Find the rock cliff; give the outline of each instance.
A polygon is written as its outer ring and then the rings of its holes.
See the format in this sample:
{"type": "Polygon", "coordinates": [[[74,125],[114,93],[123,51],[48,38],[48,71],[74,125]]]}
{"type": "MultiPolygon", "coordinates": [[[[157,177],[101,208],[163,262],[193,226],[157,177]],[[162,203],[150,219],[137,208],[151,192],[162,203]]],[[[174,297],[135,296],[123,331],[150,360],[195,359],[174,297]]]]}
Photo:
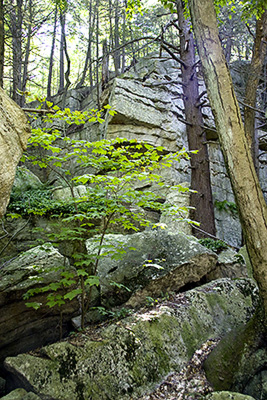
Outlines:
{"type": "Polygon", "coordinates": [[[30,135],[30,127],[27,121],[27,119],[23,111],[8,97],[4,91],[0,87],[0,165],[0,218],[2,218],[5,213],[8,203],[15,176],[17,165],[27,145],[27,141],[30,135]]]}

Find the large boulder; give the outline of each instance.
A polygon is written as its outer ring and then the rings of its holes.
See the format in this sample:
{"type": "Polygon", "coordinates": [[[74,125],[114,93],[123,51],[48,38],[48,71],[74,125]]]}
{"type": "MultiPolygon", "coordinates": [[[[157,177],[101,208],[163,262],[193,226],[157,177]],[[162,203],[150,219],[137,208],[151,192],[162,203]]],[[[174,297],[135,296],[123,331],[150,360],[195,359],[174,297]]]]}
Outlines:
{"type": "Polygon", "coordinates": [[[19,166],[18,168],[17,166],[16,174],[12,190],[21,192],[33,189],[37,189],[42,188],[43,185],[39,178],[31,171],[24,166],[19,166]]]}
{"type": "MultiPolygon", "coordinates": [[[[30,289],[49,285],[50,283],[58,281],[61,277],[61,267],[74,272],[74,269],[70,267],[63,256],[50,244],[40,246],[36,247],[24,253],[11,262],[6,264],[0,271],[0,362],[7,356],[21,353],[56,340],[59,338],[60,313],[57,307],[49,308],[45,305],[48,292],[37,294],[33,299],[24,300],[23,295],[30,289]],[[43,305],[37,310],[24,304],[28,301],[42,304],[43,305]]],[[[63,333],[64,333],[70,320],[77,312],[79,308],[78,301],[67,302],[62,309],[63,315],[63,333]]]]}
{"type": "Polygon", "coordinates": [[[76,337],[50,345],[33,354],[22,354],[15,357],[8,357],[5,361],[5,367],[11,373],[16,384],[33,391],[45,400],[76,400],[80,399],[105,400],[136,399],[146,391],[151,389],[171,371],[179,371],[189,360],[202,343],[209,339],[223,336],[234,327],[244,323],[252,316],[258,301],[258,295],[254,282],[248,279],[232,281],[228,279],[221,279],[184,293],[179,294],[152,309],[147,309],[103,329],[76,337]]]}
{"type": "MultiPolygon", "coordinates": [[[[97,273],[100,279],[100,285],[102,304],[111,305],[117,305],[126,301],[133,294],[128,304],[134,307],[145,301],[147,296],[156,297],[163,293],[179,289],[189,283],[197,282],[207,274],[216,268],[217,255],[203,246],[194,238],[179,232],[168,231],[160,226],[155,229],[147,230],[130,235],[114,234],[107,234],[104,239],[102,252],[107,253],[98,261],[97,273]]],[[[97,252],[100,238],[95,237],[86,241],[87,250],[90,255],[97,252]]]]}
{"type": "Polygon", "coordinates": [[[24,113],[18,105],[11,100],[0,87],[0,168],[0,219],[5,214],[15,176],[17,165],[27,145],[27,141],[30,136],[30,126],[24,113]]]}
{"type": "Polygon", "coordinates": [[[257,399],[262,400],[267,398],[267,371],[266,362],[267,358],[266,337],[266,327],[263,323],[262,313],[262,309],[258,308],[257,312],[251,320],[244,326],[237,326],[223,338],[216,348],[212,350],[204,364],[206,375],[215,390],[220,391],[231,390],[229,391],[240,392],[249,395],[257,399]]]}

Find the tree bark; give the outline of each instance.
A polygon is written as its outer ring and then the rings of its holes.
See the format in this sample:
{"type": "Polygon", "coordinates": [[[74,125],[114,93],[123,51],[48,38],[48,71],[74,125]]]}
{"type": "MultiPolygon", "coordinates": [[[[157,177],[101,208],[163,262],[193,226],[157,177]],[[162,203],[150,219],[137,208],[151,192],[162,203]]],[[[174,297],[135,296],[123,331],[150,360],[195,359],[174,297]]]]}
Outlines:
{"type": "Polygon", "coordinates": [[[12,98],[19,106],[21,101],[21,97],[17,89],[21,90],[22,70],[22,21],[23,17],[22,14],[22,10],[23,0],[17,0],[16,6],[12,3],[10,14],[10,24],[12,39],[12,98]]]}
{"type": "Polygon", "coordinates": [[[63,91],[64,89],[65,82],[64,75],[64,46],[65,26],[65,12],[61,10],[60,11],[60,19],[61,31],[60,48],[60,52],[59,71],[59,87],[58,91],[59,93],[63,91]]]}
{"type": "MultiPolygon", "coordinates": [[[[205,132],[202,127],[204,125],[201,110],[197,103],[200,103],[198,81],[195,62],[195,51],[193,35],[191,31],[190,22],[185,19],[183,6],[181,0],[178,0],[177,4],[180,33],[180,57],[183,62],[181,66],[183,89],[184,94],[183,98],[185,111],[185,118],[188,123],[186,127],[189,149],[190,151],[194,150],[198,150],[198,154],[192,154],[190,159],[191,167],[191,188],[198,193],[191,193],[191,204],[192,208],[190,218],[200,223],[201,230],[215,236],[216,234],[213,203],[210,176],[209,159],[205,132]]],[[[209,236],[193,228],[194,234],[198,237],[204,237],[209,236]]]]}
{"type": "Polygon", "coordinates": [[[88,72],[88,65],[89,67],[89,77],[91,89],[93,86],[92,63],[91,64],[92,57],[92,46],[94,27],[95,23],[96,9],[96,2],[95,5],[93,14],[92,12],[92,0],[90,0],[88,7],[89,8],[88,23],[88,43],[85,61],[83,70],[81,78],[79,82],[75,88],[79,88],[83,86],[88,72]]]}
{"type": "Polygon", "coordinates": [[[54,26],[53,31],[51,49],[50,53],[49,66],[48,76],[47,89],[47,99],[50,100],[51,98],[51,90],[52,80],[53,68],[54,60],[55,42],[56,38],[57,22],[57,16],[58,12],[57,10],[57,6],[55,6],[54,22],[54,26]]]}
{"type": "Polygon", "coordinates": [[[4,19],[3,0],[0,0],[0,87],[4,88],[3,87],[3,83],[4,69],[4,43],[5,39],[4,24],[4,19]]]}
{"type": "Polygon", "coordinates": [[[96,67],[96,80],[97,98],[97,106],[99,110],[100,108],[100,96],[99,77],[99,0],[97,0],[96,3],[96,60],[97,58],[96,67]]]}
{"type": "Polygon", "coordinates": [[[109,57],[108,52],[107,41],[105,38],[103,42],[103,46],[102,55],[103,53],[102,62],[102,72],[101,83],[101,87],[102,91],[104,90],[109,80],[109,57]]]}
{"type": "Polygon", "coordinates": [[[267,31],[267,9],[257,21],[256,19],[256,34],[253,49],[253,53],[251,63],[249,69],[248,78],[246,86],[245,97],[244,103],[248,105],[244,107],[244,122],[245,132],[252,155],[255,166],[258,172],[258,149],[256,133],[255,128],[255,110],[252,109],[256,107],[257,94],[257,90],[259,83],[260,77],[263,69],[264,61],[266,53],[267,31]]]}
{"type": "Polygon", "coordinates": [[[32,0],[29,0],[28,8],[29,10],[28,20],[27,39],[26,45],[25,54],[23,65],[22,90],[23,94],[22,95],[21,102],[20,104],[23,108],[25,104],[25,100],[26,96],[25,95],[28,78],[28,70],[30,51],[31,39],[32,35],[32,31],[33,13],[32,0]]]}
{"type": "Polygon", "coordinates": [[[253,273],[259,287],[263,307],[265,326],[267,326],[267,214],[267,208],[254,166],[249,146],[246,137],[239,107],[228,68],[219,38],[217,23],[213,0],[189,0],[189,5],[194,32],[196,37],[199,55],[201,59],[204,76],[210,102],[214,116],[221,147],[238,208],[240,219],[245,237],[248,251],[253,268],[253,273]]]}
{"type": "MultiPolygon", "coordinates": [[[[115,3],[115,10],[114,29],[114,46],[116,50],[119,46],[119,7],[118,0],[116,0],[115,3]]],[[[120,72],[121,62],[120,58],[120,53],[117,49],[114,53],[114,63],[116,76],[118,76],[120,72]]]]}
{"type": "MultiPolygon", "coordinates": [[[[64,10],[60,10],[60,19],[61,31],[60,52],[60,71],[59,88],[58,93],[62,92],[66,93],[68,89],[71,84],[69,77],[70,75],[70,66],[71,62],[68,53],[67,49],[66,32],[66,8],[67,10],[66,6],[64,10]],[[67,66],[66,72],[64,72],[65,65],[64,58],[66,58],[67,66]]],[[[66,100],[63,100],[63,104],[64,102],[66,100]]]]}
{"type": "Polygon", "coordinates": [[[228,28],[226,32],[226,37],[225,54],[226,60],[229,65],[230,62],[232,50],[233,39],[233,32],[234,28],[232,20],[231,21],[230,19],[228,28]]]}

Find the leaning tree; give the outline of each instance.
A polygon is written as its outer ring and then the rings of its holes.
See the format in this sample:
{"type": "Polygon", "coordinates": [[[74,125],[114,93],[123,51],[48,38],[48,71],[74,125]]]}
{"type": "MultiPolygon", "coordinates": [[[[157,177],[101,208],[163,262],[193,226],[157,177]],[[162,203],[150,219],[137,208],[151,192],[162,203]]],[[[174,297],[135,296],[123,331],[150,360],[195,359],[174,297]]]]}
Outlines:
{"type": "MultiPolygon", "coordinates": [[[[219,37],[216,15],[213,0],[188,0],[192,23],[197,43],[198,51],[201,61],[207,90],[214,117],[221,147],[235,197],[250,259],[252,264],[254,277],[258,284],[263,307],[265,327],[267,319],[267,208],[255,169],[241,116],[240,110],[227,64],[219,37]]],[[[262,8],[257,1],[257,10],[264,12],[264,0],[262,0],[262,8]]]]}

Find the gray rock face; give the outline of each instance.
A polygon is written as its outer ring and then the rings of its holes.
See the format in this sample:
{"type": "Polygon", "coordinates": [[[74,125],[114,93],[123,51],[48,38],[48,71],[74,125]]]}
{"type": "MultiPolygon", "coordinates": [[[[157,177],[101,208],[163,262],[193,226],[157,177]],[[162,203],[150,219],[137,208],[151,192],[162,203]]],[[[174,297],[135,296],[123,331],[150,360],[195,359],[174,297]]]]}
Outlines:
{"type": "MultiPolygon", "coordinates": [[[[192,226],[185,221],[180,221],[176,214],[173,216],[169,214],[164,214],[160,216],[160,220],[159,222],[165,225],[169,231],[176,233],[180,231],[188,235],[192,234],[192,226]]],[[[190,192],[180,193],[177,191],[170,191],[166,196],[166,202],[172,206],[181,207],[188,207],[189,210],[190,204],[190,192]]],[[[184,219],[189,219],[189,211],[186,211],[182,215],[184,219]]],[[[188,187],[188,183],[186,182],[180,184],[184,187],[188,187]]]]}
{"type": "Polygon", "coordinates": [[[252,280],[231,281],[227,279],[223,279],[175,296],[171,302],[167,301],[153,309],[141,312],[125,319],[104,329],[98,337],[92,340],[84,335],[76,343],[75,338],[48,346],[42,349],[37,356],[26,354],[22,354],[16,357],[10,357],[5,360],[5,366],[21,383],[21,387],[29,387],[42,398],[48,400],[78,400],[82,398],[86,400],[119,400],[136,399],[146,391],[153,389],[154,385],[171,371],[179,371],[204,341],[221,336],[232,329],[232,327],[244,323],[252,316],[258,299],[257,291],[252,280]]]}
{"type": "Polygon", "coordinates": [[[6,208],[9,202],[10,193],[11,191],[15,176],[17,165],[27,145],[27,141],[30,135],[30,127],[28,124],[27,119],[24,113],[5,93],[1,88],[0,91],[0,169],[0,219],[5,214],[6,208]]]}
{"type": "MultiPolygon", "coordinates": [[[[106,115],[103,125],[87,123],[74,129],[67,129],[67,134],[73,138],[82,139],[90,141],[108,138],[122,137],[139,140],[145,140],[154,145],[163,145],[170,151],[176,151],[183,147],[188,148],[187,143],[184,109],[182,97],[183,93],[180,72],[180,65],[166,54],[160,59],[157,54],[151,54],[141,60],[127,72],[111,80],[108,88],[101,94],[101,101],[103,105],[108,103],[118,113],[114,116],[106,115]]],[[[214,130],[214,121],[211,111],[208,107],[203,109],[207,134],[209,142],[209,153],[211,173],[212,190],[214,201],[223,205],[226,202],[234,203],[234,199],[217,138],[217,134],[214,130]]],[[[226,203],[224,208],[215,207],[216,233],[217,237],[236,247],[240,247],[242,243],[241,228],[237,214],[233,213],[226,203]]],[[[72,89],[67,93],[65,105],[72,110],[76,109],[85,111],[89,108],[96,108],[96,90],[89,93],[85,87],[78,90],[72,89]]],[[[165,181],[174,185],[184,182],[190,183],[190,170],[188,162],[182,161],[179,165],[169,170],[165,181]]],[[[247,65],[234,62],[232,71],[235,82],[235,88],[243,91],[247,65]]],[[[266,198],[267,189],[266,185],[267,179],[266,156],[262,155],[259,168],[260,180],[266,198]]],[[[55,104],[62,106],[63,96],[54,97],[55,104]]],[[[205,91],[205,84],[200,80],[200,92],[205,91]]],[[[77,164],[70,167],[77,168],[77,164]]],[[[53,173],[50,177],[52,181],[53,173]]]]}
{"type": "MultiPolygon", "coordinates": [[[[37,287],[44,286],[57,281],[61,278],[59,267],[67,266],[64,268],[71,269],[66,264],[64,257],[51,245],[43,245],[27,251],[0,270],[0,335],[1,339],[0,344],[0,362],[8,355],[12,355],[27,351],[55,340],[59,339],[59,324],[60,318],[58,309],[45,306],[47,293],[40,293],[35,297],[24,301],[22,297],[29,289],[37,287]],[[44,304],[37,311],[32,308],[26,307],[25,302],[31,302],[32,301],[44,304]],[[42,272],[36,273],[35,265],[42,272]]],[[[79,308],[77,301],[70,302],[72,303],[67,302],[63,309],[63,331],[65,331],[68,322],[79,308]]]]}
{"type": "Polygon", "coordinates": [[[216,233],[218,238],[222,239],[233,246],[240,247],[242,242],[242,234],[241,225],[237,213],[230,206],[235,204],[235,201],[230,182],[225,167],[222,153],[218,142],[215,142],[209,145],[209,153],[211,176],[212,191],[215,205],[214,211],[215,215],[216,233]]]}
{"type": "MultiPolygon", "coordinates": [[[[184,129],[176,115],[177,111],[177,105],[168,92],[164,91],[162,87],[156,86],[143,85],[141,81],[116,78],[110,97],[109,102],[112,108],[116,110],[117,114],[107,119],[107,137],[124,137],[128,139],[133,139],[138,138],[156,146],[164,146],[170,151],[177,151],[183,144],[181,135],[177,135],[179,131],[184,129]]],[[[181,99],[178,106],[183,107],[181,99]]]]}
{"type": "Polygon", "coordinates": [[[42,187],[42,183],[38,177],[25,167],[17,167],[16,174],[13,186],[13,189],[23,191],[31,189],[36,189],[42,187]]]}
{"type": "MultiPolygon", "coordinates": [[[[99,260],[97,273],[100,278],[100,286],[102,302],[111,305],[114,300],[119,304],[125,302],[129,298],[130,294],[124,287],[120,288],[111,286],[112,281],[124,285],[134,293],[128,303],[130,306],[135,306],[145,301],[147,296],[158,297],[162,292],[165,293],[173,290],[177,290],[187,284],[198,281],[209,272],[216,268],[217,255],[199,244],[197,240],[181,233],[174,233],[159,227],[153,230],[148,230],[130,235],[110,234],[105,236],[104,243],[109,248],[103,250],[112,252],[99,260]],[[121,259],[116,258],[122,250],[121,259]]],[[[87,250],[89,254],[95,253],[97,244],[95,237],[87,241],[87,250]]]]}
{"type": "Polygon", "coordinates": [[[229,248],[227,250],[223,250],[218,257],[217,268],[206,276],[208,280],[213,280],[226,277],[233,279],[245,277],[250,277],[247,270],[247,259],[246,261],[240,253],[236,253],[233,249],[229,248]]]}

